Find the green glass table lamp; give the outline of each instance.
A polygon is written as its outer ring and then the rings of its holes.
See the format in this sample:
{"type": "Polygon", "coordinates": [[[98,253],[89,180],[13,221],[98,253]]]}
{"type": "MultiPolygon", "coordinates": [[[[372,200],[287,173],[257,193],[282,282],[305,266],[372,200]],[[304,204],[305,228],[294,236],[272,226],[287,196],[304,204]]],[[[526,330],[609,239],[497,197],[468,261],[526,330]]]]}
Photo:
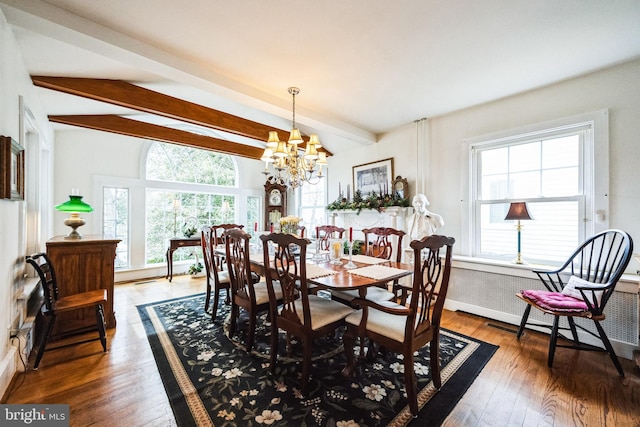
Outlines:
{"type": "Polygon", "coordinates": [[[69,200],[56,206],[55,209],[62,212],[70,212],[70,217],[64,220],[64,224],[72,228],[72,231],[64,239],[80,239],[82,238],[81,234],[77,231],[77,228],[85,224],[85,221],[80,217],[80,213],[92,212],[93,208],[88,204],[82,201],[82,196],[75,194],[69,195],[69,200]]]}

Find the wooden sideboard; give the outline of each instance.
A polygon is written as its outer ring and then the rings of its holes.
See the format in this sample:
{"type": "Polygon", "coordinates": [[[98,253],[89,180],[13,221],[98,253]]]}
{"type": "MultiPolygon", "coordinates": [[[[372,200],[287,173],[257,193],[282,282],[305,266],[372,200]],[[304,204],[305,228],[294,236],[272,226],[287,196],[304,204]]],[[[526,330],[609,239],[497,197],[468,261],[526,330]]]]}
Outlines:
{"type": "MultiPolygon", "coordinates": [[[[110,239],[105,239],[97,235],[86,235],[79,239],[66,239],[62,236],[58,236],[51,239],[46,243],[48,255],[54,268],[59,287],[60,296],[66,296],[96,289],[106,289],[108,294],[108,300],[104,310],[107,327],[112,328],[116,326],[116,320],[114,310],[114,262],[116,254],[116,248],[120,240],[110,239]]],[[[95,312],[93,308],[70,313],[63,313],[58,316],[52,335],[60,335],[95,325],[95,312]]]]}

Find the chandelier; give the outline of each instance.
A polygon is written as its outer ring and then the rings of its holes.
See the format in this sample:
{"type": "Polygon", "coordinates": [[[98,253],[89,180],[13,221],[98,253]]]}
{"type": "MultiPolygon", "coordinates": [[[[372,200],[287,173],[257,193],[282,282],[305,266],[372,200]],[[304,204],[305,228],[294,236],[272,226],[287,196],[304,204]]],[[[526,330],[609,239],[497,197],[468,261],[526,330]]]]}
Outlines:
{"type": "Polygon", "coordinates": [[[291,86],[287,91],[292,95],[293,103],[293,123],[289,138],[287,142],[279,140],[278,131],[270,131],[266,144],[266,148],[261,158],[265,163],[265,173],[268,181],[296,188],[306,183],[317,184],[323,176],[322,169],[327,163],[326,152],[317,150],[322,147],[318,136],[314,134],[310,135],[302,156],[298,145],[304,142],[295,121],[295,98],[301,89],[291,86]],[[273,164],[273,172],[269,171],[269,163],[273,164]]]}

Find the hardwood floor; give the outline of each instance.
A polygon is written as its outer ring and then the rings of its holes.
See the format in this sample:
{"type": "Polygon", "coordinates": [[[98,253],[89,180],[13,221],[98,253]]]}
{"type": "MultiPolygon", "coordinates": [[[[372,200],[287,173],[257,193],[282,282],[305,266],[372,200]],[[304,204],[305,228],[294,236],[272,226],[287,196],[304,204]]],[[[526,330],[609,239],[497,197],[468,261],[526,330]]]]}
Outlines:
{"type": "MultiPolygon", "coordinates": [[[[606,354],[597,352],[580,352],[561,348],[557,350],[553,370],[546,367],[548,339],[546,335],[527,331],[519,342],[515,337],[515,327],[464,313],[444,312],[443,327],[501,346],[452,412],[444,425],[455,426],[640,426],[640,378],[638,370],[630,360],[620,359],[627,377],[621,379],[606,354]]],[[[118,327],[109,330],[109,352],[104,354],[98,341],[45,353],[39,370],[16,375],[2,403],[65,403],[70,405],[71,426],[176,426],[175,421],[135,305],[203,292],[205,288],[204,279],[194,279],[187,276],[176,276],[172,283],[160,278],[142,283],[116,284],[114,301],[118,327]]]]}

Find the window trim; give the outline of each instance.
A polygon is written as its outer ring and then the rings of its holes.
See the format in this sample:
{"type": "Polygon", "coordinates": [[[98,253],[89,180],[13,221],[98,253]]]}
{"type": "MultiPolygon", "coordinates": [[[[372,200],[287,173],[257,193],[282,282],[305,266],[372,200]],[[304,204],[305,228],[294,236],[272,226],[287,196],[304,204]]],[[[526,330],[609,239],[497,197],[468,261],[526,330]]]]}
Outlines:
{"type": "Polygon", "coordinates": [[[472,257],[475,249],[475,243],[479,238],[479,230],[476,230],[477,219],[474,193],[476,189],[478,171],[474,148],[482,145],[516,142],[521,139],[527,139],[543,135],[552,135],[559,132],[586,126],[591,127],[591,138],[584,143],[583,183],[585,197],[585,217],[584,234],[589,235],[609,228],[609,113],[607,109],[595,111],[534,124],[498,132],[465,139],[461,145],[462,165],[468,165],[461,168],[462,195],[466,195],[466,199],[461,200],[461,240],[459,248],[461,255],[472,257]]]}

